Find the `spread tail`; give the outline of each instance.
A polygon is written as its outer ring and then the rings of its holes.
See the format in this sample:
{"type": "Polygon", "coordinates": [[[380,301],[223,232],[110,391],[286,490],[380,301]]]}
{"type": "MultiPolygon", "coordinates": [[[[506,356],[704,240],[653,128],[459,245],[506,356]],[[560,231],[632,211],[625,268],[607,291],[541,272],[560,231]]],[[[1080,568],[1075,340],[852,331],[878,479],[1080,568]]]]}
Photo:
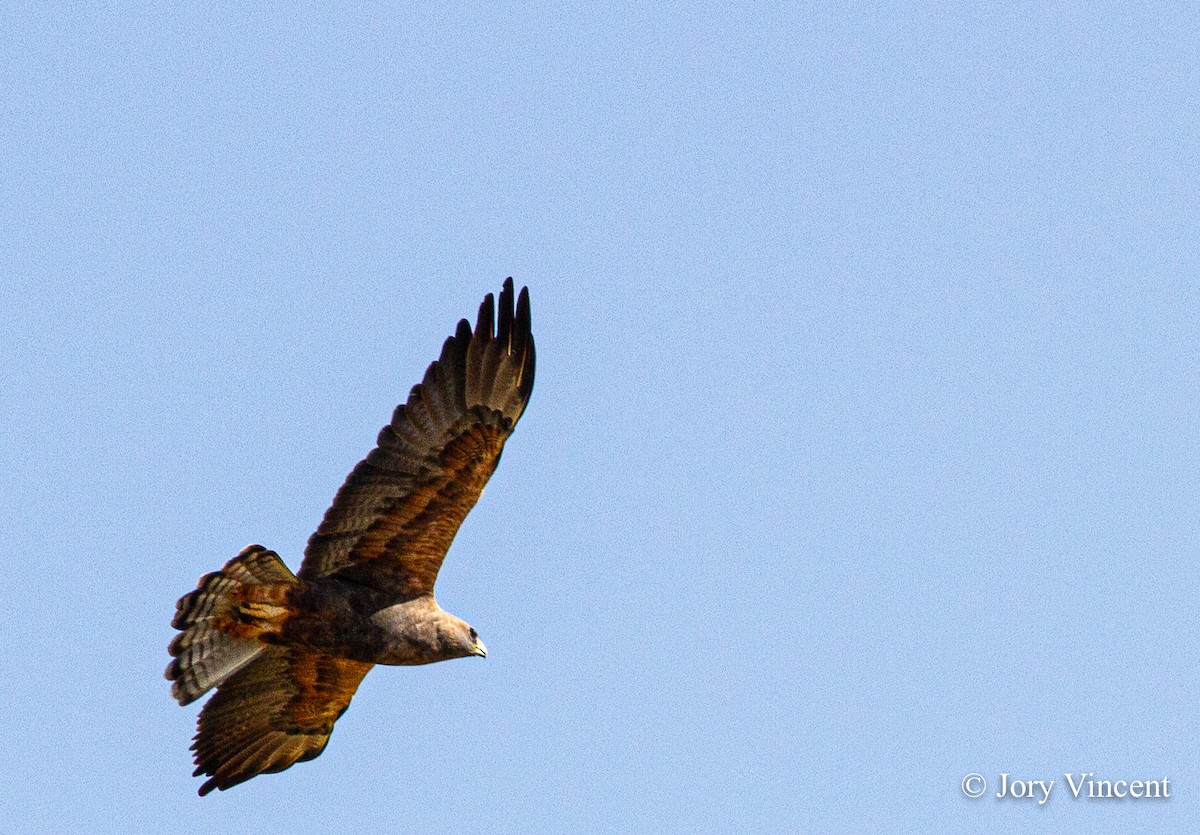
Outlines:
{"type": "Polygon", "coordinates": [[[197,589],[179,599],[172,627],[181,630],[168,647],[173,659],[166,669],[165,677],[172,682],[172,695],[182,705],[190,703],[246,665],[268,646],[262,636],[278,631],[288,613],[287,592],[298,581],[276,553],[257,545],[249,545],[218,571],[204,575],[199,581],[197,589]]]}

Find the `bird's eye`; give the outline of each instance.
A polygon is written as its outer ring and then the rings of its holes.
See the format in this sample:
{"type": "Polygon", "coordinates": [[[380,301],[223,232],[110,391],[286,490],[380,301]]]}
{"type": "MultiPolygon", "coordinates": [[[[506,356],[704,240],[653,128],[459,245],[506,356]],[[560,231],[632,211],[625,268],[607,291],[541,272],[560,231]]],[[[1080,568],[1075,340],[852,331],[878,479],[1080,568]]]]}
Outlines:
{"type": "Polygon", "coordinates": [[[477,631],[473,628],[471,628],[470,631],[470,636],[472,640],[476,640],[478,637],[477,631]]]}

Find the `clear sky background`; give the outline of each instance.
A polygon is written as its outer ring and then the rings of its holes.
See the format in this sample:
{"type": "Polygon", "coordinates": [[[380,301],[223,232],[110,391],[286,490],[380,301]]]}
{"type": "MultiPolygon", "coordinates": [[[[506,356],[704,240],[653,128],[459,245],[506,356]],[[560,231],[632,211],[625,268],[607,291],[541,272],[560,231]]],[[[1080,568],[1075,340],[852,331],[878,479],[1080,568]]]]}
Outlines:
{"type": "Polygon", "coordinates": [[[1200,824],[1197,622],[1200,432],[1200,17],[1192,4],[960,4],[552,4],[158,5],[6,4],[0,36],[0,560],[0,817],[4,831],[720,832],[733,831],[1195,831],[1200,824]],[[490,657],[370,673],[320,759],[199,800],[188,748],[198,706],[177,707],[162,676],[175,599],[251,541],[276,549],[293,568],[335,490],[462,317],[509,275],[530,288],[539,359],[533,400],[480,504],[466,521],[439,578],[439,602],[480,629],[490,657]],[[1119,779],[1170,778],[1168,801],[1072,801],[1064,772],[1119,779]],[[992,797],[999,774],[1057,781],[1046,806],[992,797]],[[967,772],[984,774],[993,792],[971,801],[959,789],[967,772]]]}

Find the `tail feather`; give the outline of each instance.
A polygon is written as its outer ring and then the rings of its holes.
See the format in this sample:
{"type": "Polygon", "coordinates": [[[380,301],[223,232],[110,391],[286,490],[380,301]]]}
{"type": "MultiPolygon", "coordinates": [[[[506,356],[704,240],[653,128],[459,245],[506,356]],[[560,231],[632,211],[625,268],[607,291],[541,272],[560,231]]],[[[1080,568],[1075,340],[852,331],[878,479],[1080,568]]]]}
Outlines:
{"type": "Polygon", "coordinates": [[[168,647],[173,659],[166,669],[165,677],[172,682],[172,694],[181,705],[190,703],[249,663],[267,647],[261,636],[280,624],[287,614],[285,593],[297,580],[277,554],[258,545],[248,546],[218,571],[201,577],[197,589],[180,598],[171,626],[181,630],[168,647]]]}

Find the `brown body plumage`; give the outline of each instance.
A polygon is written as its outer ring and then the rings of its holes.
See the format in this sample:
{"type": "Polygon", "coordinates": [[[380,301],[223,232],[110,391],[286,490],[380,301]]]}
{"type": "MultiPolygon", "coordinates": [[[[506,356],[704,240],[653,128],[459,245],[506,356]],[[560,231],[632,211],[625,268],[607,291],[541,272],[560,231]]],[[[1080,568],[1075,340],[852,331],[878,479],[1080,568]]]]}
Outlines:
{"type": "Polygon", "coordinates": [[[375,664],[415,665],[487,653],[473,628],[439,608],[432,593],[440,565],[458,529],[498,463],[505,442],[521,416],[532,390],[535,356],[527,291],[523,288],[515,305],[511,278],[500,295],[498,317],[490,294],[483,300],[474,332],[465,319],[379,436],[376,448],[353,469],[307,546],[300,571],[294,576],[275,552],[251,544],[219,571],[201,577],[197,589],[180,599],[172,625],[180,631],[168,648],[173,658],[165,673],[180,704],[190,703],[215,686],[218,692],[203,707],[193,745],[197,775],[209,775],[200,795],[318,756],[366,672],[375,664]]]}

